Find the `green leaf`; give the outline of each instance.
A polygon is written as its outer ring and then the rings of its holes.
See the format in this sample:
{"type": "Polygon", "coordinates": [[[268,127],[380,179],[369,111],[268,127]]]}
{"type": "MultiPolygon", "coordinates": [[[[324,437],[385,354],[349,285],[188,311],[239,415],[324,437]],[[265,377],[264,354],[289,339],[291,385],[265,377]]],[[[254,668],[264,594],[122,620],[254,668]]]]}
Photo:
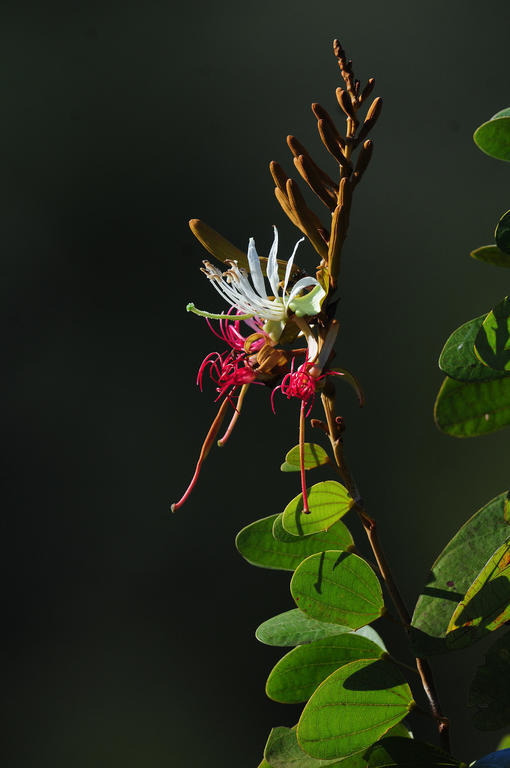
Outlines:
{"type": "Polygon", "coordinates": [[[441,353],[439,360],[439,368],[450,377],[460,381],[481,381],[505,377],[504,372],[494,370],[481,363],[475,354],[474,345],[477,335],[487,314],[469,321],[454,331],[448,339],[441,353]]]}
{"type": "MultiPolygon", "coordinates": [[[[473,716],[473,724],[480,730],[498,730],[510,724],[510,634],[508,632],[501,637],[486,651],[484,664],[478,667],[471,685],[469,693],[469,706],[474,706],[478,709],[473,716]]],[[[510,747],[510,735],[507,739],[510,747]]],[[[499,748],[506,746],[501,743],[499,748]]]]}
{"type": "Polygon", "coordinates": [[[488,313],[479,330],[475,340],[474,350],[481,362],[499,371],[510,371],[510,299],[507,297],[488,313]]]}
{"type": "Polygon", "coordinates": [[[498,745],[498,750],[502,750],[505,749],[510,748],[510,733],[502,738],[498,745]]]}
{"type": "Polygon", "coordinates": [[[485,153],[494,158],[506,161],[510,161],[510,117],[506,109],[500,111],[490,120],[484,123],[476,129],[473,138],[478,147],[485,153]]]}
{"type": "Polygon", "coordinates": [[[264,644],[272,646],[292,646],[311,642],[321,638],[336,635],[341,633],[350,632],[350,627],[317,621],[306,616],[298,609],[293,609],[268,619],[256,629],[256,638],[264,644]]]}
{"type": "Polygon", "coordinates": [[[435,423],[440,430],[454,437],[473,437],[490,433],[498,430],[510,424],[510,377],[481,382],[460,382],[448,377],[444,381],[438,394],[434,409],[435,423]]]}
{"type": "Polygon", "coordinates": [[[510,268],[510,255],[504,252],[496,245],[486,245],[473,250],[470,254],[471,257],[482,262],[499,267],[510,268]]]}
{"type": "Polygon", "coordinates": [[[491,753],[481,758],[472,764],[471,768],[509,768],[510,764],[510,749],[505,749],[501,751],[491,753]]]}
{"type": "MultiPolygon", "coordinates": [[[[304,443],[304,464],[306,471],[322,465],[330,464],[331,462],[325,450],[319,445],[311,443],[304,443]]],[[[281,471],[288,472],[295,472],[300,471],[300,449],[298,444],[286,454],[285,461],[281,466],[281,471]]]]}
{"type": "Polygon", "coordinates": [[[347,528],[342,521],[338,521],[326,532],[321,532],[304,537],[298,537],[289,533],[283,528],[282,521],[283,515],[279,514],[275,518],[273,525],[272,532],[273,538],[280,542],[286,543],[290,544],[308,539],[316,541],[328,542],[328,547],[323,546],[315,549],[315,552],[327,549],[348,549],[352,548],[354,543],[352,536],[347,528]]]}
{"type": "Polygon", "coordinates": [[[447,753],[431,745],[410,739],[390,737],[382,740],[367,751],[369,768],[391,768],[395,767],[402,768],[459,768],[463,765],[467,768],[467,764],[462,764],[456,759],[447,753]]]}
{"type": "Polygon", "coordinates": [[[380,583],[372,568],[361,558],[351,553],[333,550],[312,555],[302,562],[295,571],[291,581],[291,593],[298,607],[307,615],[321,621],[336,623],[356,629],[372,622],[384,613],[384,605],[380,583]]]}
{"type": "MultiPolygon", "coordinates": [[[[310,756],[301,749],[298,743],[295,728],[289,728],[279,727],[272,730],[265,748],[265,754],[269,765],[273,768],[321,768],[325,766],[336,768],[366,768],[367,762],[363,752],[346,759],[321,760],[310,756]]],[[[399,736],[403,738],[410,738],[409,730],[401,723],[399,723],[388,732],[387,736],[399,736]]]]}
{"type": "Polygon", "coordinates": [[[507,538],[510,532],[510,528],[505,518],[505,506],[508,493],[504,492],[493,499],[476,512],[460,529],[447,545],[433,564],[428,582],[417,602],[412,621],[413,630],[412,637],[415,653],[422,655],[448,650],[443,640],[451,617],[456,606],[492,554],[507,538]]]}
{"type": "Polygon", "coordinates": [[[346,633],[297,647],[288,653],[278,662],[269,675],[266,685],[266,693],[270,699],[283,703],[298,703],[307,701],[321,682],[338,668],[349,662],[360,659],[377,659],[386,654],[379,646],[361,636],[351,633],[346,633]]]}
{"type": "Polygon", "coordinates": [[[283,513],[283,527],[290,533],[297,536],[307,535],[328,529],[349,511],[354,503],[345,487],[336,481],[328,480],[316,484],[307,489],[308,501],[310,513],[305,514],[303,510],[303,498],[301,493],[288,504],[283,513]]]}
{"type": "Polygon", "coordinates": [[[486,634],[497,629],[510,619],[510,538],[499,547],[490,558],[468,589],[464,597],[457,606],[450,620],[447,631],[447,642],[454,647],[462,647],[473,639],[486,634]]]}
{"type": "Polygon", "coordinates": [[[507,211],[500,219],[495,231],[495,237],[497,246],[505,253],[510,254],[510,211],[507,211]]]}
{"type": "Polygon", "coordinates": [[[276,539],[273,534],[273,527],[279,515],[274,515],[254,522],[241,530],[236,537],[236,546],[241,555],[249,562],[254,565],[272,569],[293,570],[298,566],[301,561],[310,555],[339,545],[343,548],[347,548],[353,545],[352,538],[347,528],[339,521],[328,531],[304,537],[297,537],[286,533],[287,540],[276,539]]]}
{"type": "Polygon", "coordinates": [[[298,741],[302,749],[313,757],[324,759],[348,757],[369,747],[406,716],[414,704],[411,692],[400,670],[390,660],[360,660],[348,663],[329,676],[319,687],[305,707],[298,724],[297,733],[298,741]]]}

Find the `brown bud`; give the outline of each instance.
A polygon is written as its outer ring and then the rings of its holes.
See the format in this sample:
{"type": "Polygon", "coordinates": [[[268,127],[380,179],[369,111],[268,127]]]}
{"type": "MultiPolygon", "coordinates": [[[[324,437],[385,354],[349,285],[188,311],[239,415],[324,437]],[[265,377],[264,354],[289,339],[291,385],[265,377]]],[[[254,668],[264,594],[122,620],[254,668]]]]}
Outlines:
{"type": "Polygon", "coordinates": [[[373,142],[370,140],[366,140],[363,145],[358,158],[354,173],[354,177],[357,184],[359,182],[367,167],[370,161],[372,155],[373,149],[373,142]]]}
{"type": "Polygon", "coordinates": [[[281,166],[275,161],[270,161],[270,171],[275,183],[280,190],[285,193],[286,184],[288,179],[287,175],[281,166]]]}
{"type": "Polygon", "coordinates": [[[337,99],[340,106],[346,115],[354,121],[356,121],[356,116],[355,112],[350,95],[344,90],[340,88],[337,88],[336,93],[337,99]]]}
{"type": "Polygon", "coordinates": [[[357,137],[356,144],[361,143],[372,129],[381,113],[382,107],[382,97],[377,97],[372,103],[367,113],[367,115],[357,137]]]}
{"type": "Polygon", "coordinates": [[[365,101],[372,92],[375,86],[375,78],[370,78],[368,81],[361,94],[361,102],[365,101]]]}

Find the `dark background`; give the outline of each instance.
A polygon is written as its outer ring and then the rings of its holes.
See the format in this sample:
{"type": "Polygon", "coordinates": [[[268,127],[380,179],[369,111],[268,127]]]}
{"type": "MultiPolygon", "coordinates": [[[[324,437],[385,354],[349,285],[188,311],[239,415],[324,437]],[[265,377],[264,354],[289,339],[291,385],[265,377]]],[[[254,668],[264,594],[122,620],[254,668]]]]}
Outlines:
{"type": "MultiPolygon", "coordinates": [[[[284,139],[292,131],[327,165],[308,105],[317,100],[333,111],[338,72],[331,50],[332,37],[340,36],[362,79],[375,75],[386,106],[376,131],[374,160],[355,202],[343,271],[339,362],[359,375],[367,393],[367,408],[360,412],[349,389],[340,390],[348,454],[410,606],[434,558],[460,525],[481,505],[507,487],[507,433],[462,442],[439,434],[432,422],[432,405],[441,380],[436,361],[444,339],[456,326],[486,310],[507,293],[506,274],[468,259],[470,249],[489,242],[498,216],[509,207],[509,167],[477,152],[470,138],[475,127],[508,103],[508,1],[348,2],[188,3],[178,9],[167,2],[105,2],[57,4],[2,2],[0,32],[0,203],[3,329],[4,536],[3,558],[5,668],[3,683],[7,713],[7,766],[14,768],[213,766],[257,766],[270,726],[295,723],[297,710],[267,701],[263,681],[280,652],[256,643],[253,632],[260,621],[291,606],[287,574],[251,568],[233,550],[234,534],[252,519],[277,512],[298,492],[295,476],[279,475],[279,462],[297,438],[297,404],[281,401],[273,417],[265,390],[254,390],[230,445],[211,454],[196,492],[178,515],[169,515],[169,504],[183,492],[214,409],[212,390],[200,395],[193,382],[198,364],[216,345],[202,320],[184,312],[188,300],[213,310],[222,307],[198,269],[204,253],[187,228],[188,218],[201,217],[242,248],[253,234],[262,253],[271,245],[271,223],[279,225],[284,259],[297,238],[275,201],[266,163],[276,158],[292,169],[284,139]]],[[[473,665],[483,657],[483,645],[434,663],[444,708],[453,718],[454,748],[469,760],[495,747],[499,735],[475,733],[463,704],[473,665]]],[[[416,735],[435,738],[426,721],[414,721],[416,735]]],[[[299,256],[311,268],[314,256],[308,245],[299,256]]],[[[390,629],[394,649],[405,654],[398,635],[390,629]]]]}

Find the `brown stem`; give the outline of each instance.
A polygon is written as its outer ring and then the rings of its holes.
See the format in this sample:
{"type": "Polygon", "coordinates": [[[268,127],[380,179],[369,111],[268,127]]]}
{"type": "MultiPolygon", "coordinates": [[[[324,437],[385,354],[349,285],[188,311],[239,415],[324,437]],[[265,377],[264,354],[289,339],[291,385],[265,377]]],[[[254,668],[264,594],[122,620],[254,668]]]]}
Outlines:
{"type": "MultiPolygon", "coordinates": [[[[406,634],[410,633],[411,617],[398,589],[378,536],[376,522],[367,512],[364,505],[353,477],[346,463],[343,451],[340,427],[334,415],[334,390],[331,384],[329,389],[322,394],[322,400],[329,431],[329,438],[340,473],[349,492],[356,503],[355,507],[366,533],[382,579],[392,600],[406,634]]],[[[424,658],[416,657],[416,667],[433,716],[437,723],[441,748],[450,752],[449,731],[449,721],[442,713],[430,666],[424,658]]]]}

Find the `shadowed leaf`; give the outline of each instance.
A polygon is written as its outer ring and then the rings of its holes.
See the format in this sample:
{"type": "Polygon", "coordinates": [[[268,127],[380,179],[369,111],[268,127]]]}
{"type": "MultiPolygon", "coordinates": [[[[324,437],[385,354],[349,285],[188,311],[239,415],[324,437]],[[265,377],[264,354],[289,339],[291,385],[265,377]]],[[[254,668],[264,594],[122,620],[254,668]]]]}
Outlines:
{"type": "Polygon", "coordinates": [[[475,352],[483,364],[500,371],[510,371],[510,301],[507,297],[488,313],[481,326],[475,340],[475,352]]]}
{"type": "MultiPolygon", "coordinates": [[[[469,693],[469,706],[474,706],[478,709],[473,716],[473,723],[480,730],[496,730],[510,725],[510,633],[507,632],[494,643],[485,653],[485,663],[477,668],[469,693]]],[[[510,737],[506,737],[509,741],[510,747],[510,737]]],[[[500,749],[504,747],[502,742],[500,749]]]]}
{"type": "Polygon", "coordinates": [[[510,268],[510,255],[504,252],[496,245],[488,245],[486,246],[482,246],[474,250],[470,253],[471,257],[479,261],[499,267],[510,268]]]}
{"type": "Polygon", "coordinates": [[[283,703],[298,703],[307,701],[319,684],[338,668],[349,662],[360,659],[381,658],[385,653],[380,647],[364,637],[351,633],[346,633],[297,647],[284,656],[271,671],[266,684],[266,693],[270,699],[283,703]]]}
{"type": "MultiPolygon", "coordinates": [[[[316,444],[305,443],[304,448],[304,463],[305,469],[309,470],[319,466],[331,463],[326,451],[320,446],[316,444]]],[[[294,447],[286,454],[285,461],[281,466],[281,471],[288,472],[296,472],[300,471],[300,450],[299,445],[294,447]]]]}
{"type": "Polygon", "coordinates": [[[444,381],[438,394],[434,409],[435,423],[440,430],[454,437],[474,437],[490,433],[500,429],[510,424],[510,377],[506,377],[483,382],[479,381],[461,382],[448,377],[444,381]]]}
{"type": "Polygon", "coordinates": [[[352,631],[349,627],[317,621],[304,615],[299,609],[293,609],[266,620],[258,627],[255,634],[258,640],[265,644],[273,646],[292,646],[311,642],[322,638],[352,631]]]}
{"type": "Polygon", "coordinates": [[[377,577],[369,565],[361,558],[351,553],[334,550],[313,555],[302,562],[295,571],[291,581],[291,593],[298,607],[310,617],[322,621],[336,623],[356,629],[370,623],[382,615],[384,608],[381,586],[377,577]]]}
{"type": "Polygon", "coordinates": [[[279,515],[274,515],[254,522],[241,530],[236,537],[236,546],[241,555],[251,564],[267,568],[287,570],[293,571],[302,560],[314,553],[340,546],[344,550],[353,545],[352,538],[348,530],[340,520],[328,531],[304,537],[297,537],[285,532],[286,539],[281,538],[277,539],[273,534],[274,525],[279,515]]]}
{"type": "Polygon", "coordinates": [[[461,763],[451,755],[431,745],[411,739],[404,739],[396,737],[389,737],[380,741],[367,751],[369,768],[457,768],[463,767],[467,768],[466,764],[461,763]]]}
{"type": "Polygon", "coordinates": [[[479,360],[475,354],[474,347],[475,340],[484,320],[488,316],[484,314],[479,317],[469,321],[454,331],[448,339],[441,353],[439,360],[439,368],[450,377],[460,381],[483,381],[506,376],[504,372],[491,369],[479,360]]]}
{"type": "Polygon", "coordinates": [[[495,237],[497,246],[505,253],[510,254],[510,211],[507,211],[501,218],[499,221],[495,231],[495,237]]]}
{"type": "Polygon", "coordinates": [[[285,530],[294,535],[301,536],[327,530],[350,510],[354,503],[346,488],[336,481],[328,480],[314,485],[307,489],[308,500],[310,512],[306,515],[303,510],[303,498],[301,493],[288,504],[283,513],[282,523],[285,530]]]}
{"type": "Polygon", "coordinates": [[[304,751],[316,758],[329,759],[351,756],[369,747],[390,729],[404,718],[414,705],[410,689],[398,667],[390,661],[385,660],[358,660],[345,665],[329,676],[315,692],[305,707],[298,724],[297,735],[299,744],[304,751]]]}

